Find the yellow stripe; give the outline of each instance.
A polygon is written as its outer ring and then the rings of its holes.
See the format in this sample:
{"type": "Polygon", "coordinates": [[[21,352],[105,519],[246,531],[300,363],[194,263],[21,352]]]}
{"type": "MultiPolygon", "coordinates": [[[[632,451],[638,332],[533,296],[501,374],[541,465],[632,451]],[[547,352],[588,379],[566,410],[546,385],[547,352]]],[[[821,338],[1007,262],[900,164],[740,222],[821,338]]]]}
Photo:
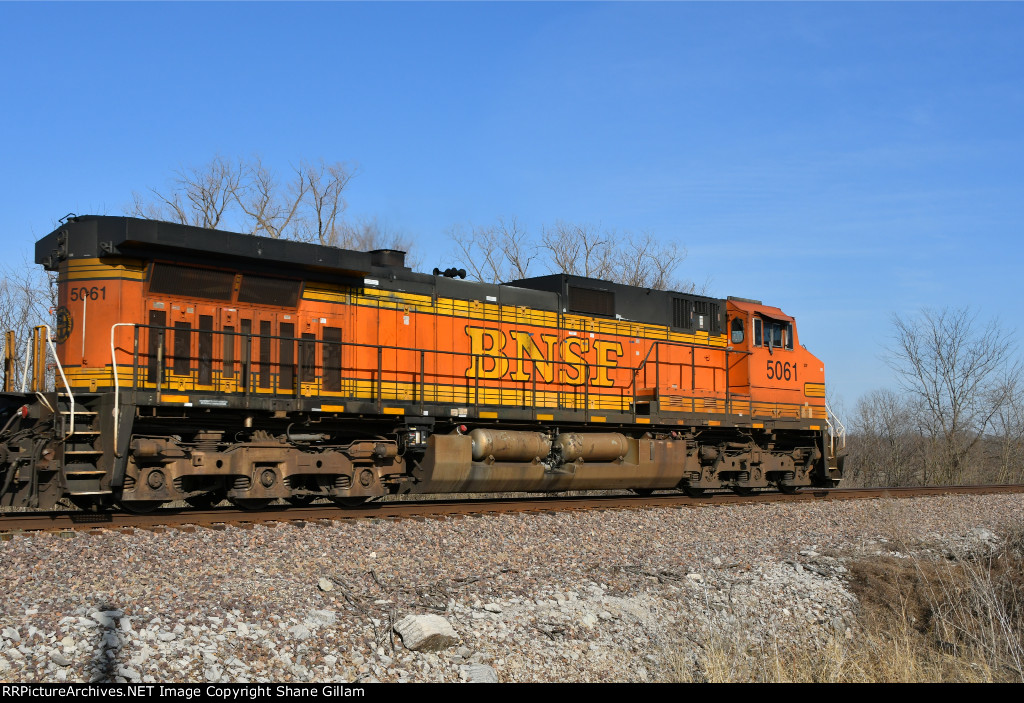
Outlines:
{"type": "Polygon", "coordinates": [[[638,418],[637,417],[636,422],[640,424],[650,424],[651,420],[648,418],[638,418]]]}
{"type": "Polygon", "coordinates": [[[385,407],[382,409],[384,414],[393,415],[403,415],[407,412],[404,408],[392,407],[385,407]]]}
{"type": "Polygon", "coordinates": [[[593,416],[589,419],[594,422],[605,422],[607,421],[606,417],[598,416],[593,416]]]}
{"type": "MultiPolygon", "coordinates": [[[[360,293],[353,288],[329,287],[325,284],[307,285],[302,298],[323,302],[389,309],[403,309],[418,313],[554,328],[558,326],[558,313],[513,306],[503,306],[439,297],[435,303],[429,296],[368,288],[360,293]]],[[[671,331],[666,327],[655,325],[603,320],[580,316],[568,315],[562,317],[564,329],[654,340],[662,340],[716,347],[726,347],[727,338],[724,332],[715,338],[702,331],[691,334],[671,331]]]]}
{"type": "Polygon", "coordinates": [[[811,425],[810,428],[812,430],[820,430],[820,425],[811,425]]]}
{"type": "Polygon", "coordinates": [[[59,274],[61,282],[68,280],[109,279],[120,279],[141,281],[145,279],[146,263],[141,261],[129,259],[119,259],[106,261],[96,258],[69,260],[66,269],[59,274]]]}
{"type": "Polygon", "coordinates": [[[824,398],[826,394],[825,391],[825,384],[821,383],[804,383],[804,396],[809,397],[824,398]]]}
{"type": "Polygon", "coordinates": [[[97,258],[87,258],[85,259],[72,259],[67,261],[67,269],[76,271],[85,270],[119,270],[144,271],[146,267],[146,263],[141,260],[120,258],[114,259],[104,260],[97,258]]]}
{"type": "Polygon", "coordinates": [[[708,420],[707,423],[710,426],[720,426],[721,422],[717,420],[708,420]]]}
{"type": "Polygon", "coordinates": [[[536,416],[538,420],[545,420],[550,421],[554,419],[554,416],[551,414],[537,414],[537,416],[536,416]]]}
{"type": "Polygon", "coordinates": [[[752,423],[751,427],[754,428],[763,428],[765,424],[761,423],[752,423]]]}
{"type": "Polygon", "coordinates": [[[61,281],[96,280],[126,280],[141,281],[145,280],[145,274],[107,269],[99,271],[69,272],[61,277],[61,281]]]}
{"type": "Polygon", "coordinates": [[[483,418],[492,419],[496,419],[498,416],[498,412],[484,411],[479,412],[479,417],[483,418]]]}
{"type": "Polygon", "coordinates": [[[97,266],[108,266],[112,267],[129,265],[144,266],[145,264],[142,260],[123,258],[124,257],[113,258],[107,261],[97,257],[91,257],[87,258],[78,258],[66,260],[68,267],[97,266]]]}
{"type": "Polygon", "coordinates": [[[189,402],[189,396],[185,395],[177,395],[161,394],[159,398],[160,402],[185,403],[189,402]]]}
{"type": "MultiPolygon", "coordinates": [[[[70,379],[75,378],[83,380],[104,380],[113,383],[113,373],[109,368],[103,369],[94,369],[80,370],[68,369],[65,370],[66,376],[70,379]]],[[[126,371],[122,365],[118,370],[119,379],[121,383],[130,383],[132,376],[132,367],[129,365],[126,371]]],[[[142,371],[146,371],[143,367],[142,371]]],[[[140,373],[140,377],[144,374],[140,373]]]]}
{"type": "Polygon", "coordinates": [[[321,412],[345,412],[345,405],[335,405],[325,404],[321,406],[321,412]]]}

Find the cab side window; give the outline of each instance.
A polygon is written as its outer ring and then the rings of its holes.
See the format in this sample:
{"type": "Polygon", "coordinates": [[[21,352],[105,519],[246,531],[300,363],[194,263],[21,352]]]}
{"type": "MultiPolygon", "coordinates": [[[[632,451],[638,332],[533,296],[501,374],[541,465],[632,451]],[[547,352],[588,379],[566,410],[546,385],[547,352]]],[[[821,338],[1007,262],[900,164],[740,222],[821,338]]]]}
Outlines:
{"type": "Polygon", "coordinates": [[[771,333],[772,337],[771,342],[773,347],[778,348],[782,348],[782,325],[776,321],[771,324],[771,333]]]}
{"type": "Polygon", "coordinates": [[[731,325],[731,342],[734,344],[742,343],[744,338],[744,326],[742,318],[733,318],[731,325]]]}
{"type": "Polygon", "coordinates": [[[758,317],[755,317],[753,322],[754,328],[754,346],[762,346],[763,342],[762,331],[762,319],[758,317]]]}
{"type": "Polygon", "coordinates": [[[788,350],[792,350],[794,347],[794,343],[793,326],[792,322],[786,322],[786,343],[785,348],[788,350]]]}

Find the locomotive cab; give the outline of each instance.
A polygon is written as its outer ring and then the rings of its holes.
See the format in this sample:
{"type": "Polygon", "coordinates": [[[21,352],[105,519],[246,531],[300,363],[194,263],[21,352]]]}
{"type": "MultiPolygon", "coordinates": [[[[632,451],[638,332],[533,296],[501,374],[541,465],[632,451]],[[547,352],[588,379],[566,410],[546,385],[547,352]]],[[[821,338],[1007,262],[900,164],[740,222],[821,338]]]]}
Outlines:
{"type": "Polygon", "coordinates": [[[824,373],[824,363],[799,344],[796,321],[778,308],[765,305],[758,301],[731,297],[728,301],[728,315],[730,354],[730,388],[740,397],[749,397],[749,414],[754,417],[826,420],[824,373]]]}

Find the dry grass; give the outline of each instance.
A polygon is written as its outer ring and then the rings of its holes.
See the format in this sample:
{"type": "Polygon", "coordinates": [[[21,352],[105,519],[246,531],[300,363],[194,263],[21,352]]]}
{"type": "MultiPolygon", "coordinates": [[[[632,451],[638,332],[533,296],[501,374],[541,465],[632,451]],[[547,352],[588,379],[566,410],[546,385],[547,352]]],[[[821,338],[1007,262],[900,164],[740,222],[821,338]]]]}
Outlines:
{"type": "Polygon", "coordinates": [[[736,682],[1024,682],[1024,526],[1006,535],[998,548],[987,552],[982,548],[944,556],[885,557],[848,563],[850,588],[860,602],[859,614],[849,633],[821,630],[808,623],[802,636],[768,634],[762,637],[718,630],[709,622],[711,633],[692,662],[677,658],[670,663],[670,677],[678,681],[736,682]]]}

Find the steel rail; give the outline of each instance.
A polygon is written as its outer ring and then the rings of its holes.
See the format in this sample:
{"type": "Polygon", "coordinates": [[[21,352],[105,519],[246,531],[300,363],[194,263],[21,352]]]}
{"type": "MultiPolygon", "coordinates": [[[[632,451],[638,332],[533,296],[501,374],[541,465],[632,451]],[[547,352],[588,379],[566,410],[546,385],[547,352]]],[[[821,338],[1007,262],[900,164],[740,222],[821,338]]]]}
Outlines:
{"type": "Polygon", "coordinates": [[[887,498],[910,498],[943,495],[980,495],[1024,493],[1024,485],[991,485],[987,486],[962,486],[839,489],[805,489],[792,494],[770,492],[741,495],[729,492],[718,492],[695,498],[679,494],[657,494],[649,496],[575,496],[398,501],[375,502],[354,508],[339,508],[329,503],[301,507],[273,506],[251,512],[230,506],[200,510],[185,508],[164,508],[143,515],[119,511],[96,513],[81,511],[11,512],[0,513],[0,532],[5,537],[16,533],[61,532],[101,529],[150,529],[287,523],[328,522],[337,520],[435,518],[498,513],[674,508],[801,501],[857,500],[887,498]]]}

